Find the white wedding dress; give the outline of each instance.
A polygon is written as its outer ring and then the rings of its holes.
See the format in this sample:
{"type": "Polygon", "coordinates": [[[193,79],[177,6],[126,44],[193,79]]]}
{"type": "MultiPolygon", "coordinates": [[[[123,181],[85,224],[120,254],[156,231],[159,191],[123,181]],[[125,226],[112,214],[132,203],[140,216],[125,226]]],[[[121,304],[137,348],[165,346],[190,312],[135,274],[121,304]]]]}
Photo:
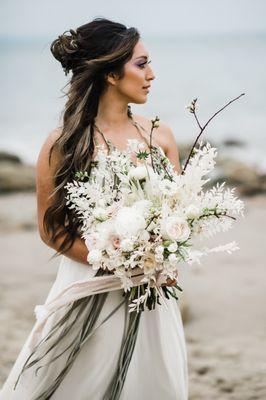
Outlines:
{"type": "MultiPolygon", "coordinates": [[[[155,310],[142,312],[136,343],[119,400],[188,400],[188,382],[186,346],[182,321],[178,303],[173,297],[166,301],[168,307],[156,305],[155,310]]],[[[114,315],[101,325],[82,347],[74,362],[56,391],[48,398],[54,400],[102,400],[116,367],[118,361],[123,333],[125,317],[125,303],[114,315]]],[[[24,371],[14,391],[13,388],[21,369],[30,353],[29,344],[33,331],[33,327],[0,393],[0,400],[35,400],[55,377],[64,365],[65,358],[61,357],[47,367],[42,369],[35,375],[36,365],[24,371]]],[[[73,282],[92,278],[96,273],[91,267],[74,261],[66,256],[60,256],[61,260],[56,279],[48,295],[46,303],[52,299],[67,286],[73,282]]],[[[98,320],[97,325],[122,301],[122,289],[109,293],[98,320]]],[[[45,328],[47,333],[60,314],[59,311],[49,318],[45,328]]],[[[60,344],[60,350],[64,350],[64,340],[60,344]]],[[[55,354],[51,352],[50,357],[55,354]]]]}

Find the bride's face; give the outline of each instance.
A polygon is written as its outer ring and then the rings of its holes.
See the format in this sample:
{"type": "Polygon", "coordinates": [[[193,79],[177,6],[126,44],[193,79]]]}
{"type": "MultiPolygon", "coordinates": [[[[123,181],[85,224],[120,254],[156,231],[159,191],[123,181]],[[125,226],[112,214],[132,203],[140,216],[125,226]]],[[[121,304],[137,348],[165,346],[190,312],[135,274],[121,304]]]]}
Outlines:
{"type": "Polygon", "coordinates": [[[151,67],[149,63],[149,55],[143,43],[139,40],[134,49],[132,57],[124,66],[124,74],[123,78],[113,81],[114,86],[119,94],[125,97],[126,102],[131,103],[141,104],[146,102],[152,81],[155,77],[151,67]]]}

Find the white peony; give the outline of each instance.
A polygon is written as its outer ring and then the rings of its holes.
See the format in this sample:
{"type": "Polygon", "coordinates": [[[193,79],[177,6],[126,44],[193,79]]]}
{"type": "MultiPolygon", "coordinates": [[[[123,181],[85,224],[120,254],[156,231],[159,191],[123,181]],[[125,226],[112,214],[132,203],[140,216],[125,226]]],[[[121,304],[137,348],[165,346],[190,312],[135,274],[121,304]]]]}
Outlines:
{"type": "Polygon", "coordinates": [[[131,207],[122,207],[118,212],[115,219],[114,224],[114,228],[117,234],[121,237],[129,237],[136,236],[139,232],[145,228],[146,224],[146,222],[144,218],[139,211],[131,207]]]}
{"type": "Polygon", "coordinates": [[[188,239],[191,232],[188,223],[182,218],[181,217],[172,215],[172,216],[166,218],[162,220],[161,228],[163,239],[168,239],[180,242],[186,241],[188,239]]]}

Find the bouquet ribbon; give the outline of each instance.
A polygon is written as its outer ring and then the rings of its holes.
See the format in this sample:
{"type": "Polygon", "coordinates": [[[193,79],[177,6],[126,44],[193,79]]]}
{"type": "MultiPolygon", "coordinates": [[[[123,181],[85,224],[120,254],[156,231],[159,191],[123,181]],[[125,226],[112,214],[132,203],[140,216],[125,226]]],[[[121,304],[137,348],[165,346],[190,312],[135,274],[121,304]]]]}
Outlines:
{"type": "MultiPolygon", "coordinates": [[[[33,330],[31,338],[29,342],[29,346],[31,350],[35,347],[42,336],[43,331],[49,317],[57,311],[79,299],[98,294],[122,289],[122,283],[119,277],[112,275],[105,275],[101,276],[97,276],[86,280],[77,281],[69,285],[64,289],[54,298],[49,302],[42,305],[36,305],[34,310],[37,320],[33,330]]],[[[144,274],[139,271],[132,271],[131,279],[133,283],[133,286],[139,286],[144,276],[144,274]]],[[[161,274],[159,274],[156,285],[161,285],[164,280],[161,274]]]]}

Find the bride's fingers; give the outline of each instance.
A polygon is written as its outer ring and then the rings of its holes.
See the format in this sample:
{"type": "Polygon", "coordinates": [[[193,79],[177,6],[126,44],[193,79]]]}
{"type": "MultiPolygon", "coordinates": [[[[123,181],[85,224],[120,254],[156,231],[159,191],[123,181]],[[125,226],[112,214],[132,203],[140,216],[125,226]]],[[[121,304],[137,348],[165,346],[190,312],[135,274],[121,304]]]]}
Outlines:
{"type": "Polygon", "coordinates": [[[172,286],[176,285],[177,281],[176,279],[171,279],[169,277],[166,281],[166,285],[168,286],[172,286]]]}

